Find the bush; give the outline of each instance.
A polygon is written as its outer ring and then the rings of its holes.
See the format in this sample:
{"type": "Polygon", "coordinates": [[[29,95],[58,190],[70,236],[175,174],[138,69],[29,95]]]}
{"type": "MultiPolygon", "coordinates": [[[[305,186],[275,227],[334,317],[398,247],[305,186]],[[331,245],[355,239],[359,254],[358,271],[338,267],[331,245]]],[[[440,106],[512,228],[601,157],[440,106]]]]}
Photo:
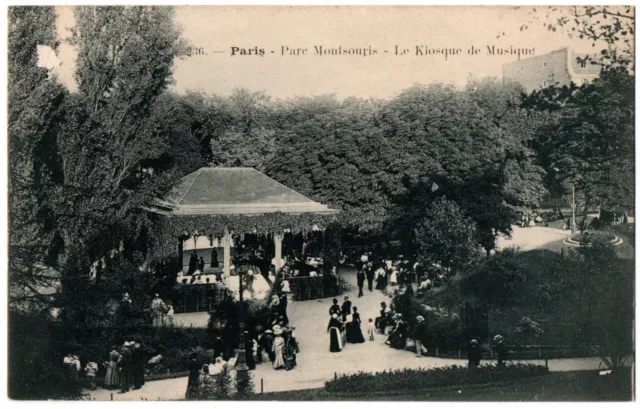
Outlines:
{"type": "Polygon", "coordinates": [[[215,376],[207,376],[201,377],[201,381],[196,390],[188,396],[188,400],[225,400],[229,399],[233,396],[235,388],[234,389],[233,381],[227,368],[225,368],[221,373],[215,376]]]}
{"type": "Polygon", "coordinates": [[[615,234],[608,231],[600,230],[588,230],[581,233],[577,233],[571,236],[571,240],[572,239],[582,244],[588,244],[596,240],[602,240],[608,242],[613,242],[616,238],[615,234]]]}
{"type": "Polygon", "coordinates": [[[39,400],[44,399],[71,399],[80,397],[82,387],[81,380],[63,364],[64,354],[54,348],[49,336],[49,324],[44,314],[34,315],[11,312],[9,318],[8,357],[8,393],[10,398],[17,399],[39,400]]]}
{"type": "Polygon", "coordinates": [[[237,391],[234,397],[237,399],[246,399],[255,393],[254,392],[253,376],[250,370],[245,371],[236,371],[236,389],[237,391]]]}
{"type": "Polygon", "coordinates": [[[527,364],[509,364],[501,368],[491,365],[483,365],[471,371],[467,367],[459,366],[453,366],[430,369],[408,369],[370,373],[360,373],[349,375],[341,375],[336,379],[325,382],[325,390],[329,392],[384,392],[401,390],[406,391],[411,391],[434,387],[442,387],[458,385],[479,384],[494,382],[516,380],[529,377],[547,374],[547,367],[527,364]]]}

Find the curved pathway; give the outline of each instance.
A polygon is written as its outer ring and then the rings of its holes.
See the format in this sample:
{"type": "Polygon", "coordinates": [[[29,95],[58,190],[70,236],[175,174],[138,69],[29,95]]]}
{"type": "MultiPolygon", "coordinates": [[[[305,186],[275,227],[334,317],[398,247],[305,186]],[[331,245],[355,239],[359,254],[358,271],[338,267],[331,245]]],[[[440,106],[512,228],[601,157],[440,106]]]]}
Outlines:
{"type": "MultiPolygon", "coordinates": [[[[355,373],[360,371],[371,372],[409,368],[429,368],[453,365],[466,365],[466,359],[458,359],[427,357],[418,357],[408,351],[394,349],[384,344],[384,336],[377,333],[373,342],[368,341],[363,344],[347,344],[341,353],[329,353],[329,337],[325,330],[329,319],[328,311],[331,304],[331,299],[295,302],[291,301],[288,308],[290,320],[295,329],[296,337],[300,344],[301,351],[297,357],[298,366],[292,371],[274,370],[269,363],[259,364],[253,372],[256,392],[260,392],[262,379],[265,392],[318,388],[337,374],[355,373]]],[[[141,389],[123,394],[99,389],[91,393],[91,399],[99,400],[131,400],[182,400],[186,389],[187,377],[174,379],[149,382],[141,389]]],[[[354,269],[342,268],[342,276],[352,284],[352,289],[345,293],[358,308],[363,322],[378,315],[380,302],[385,301],[390,302],[389,298],[377,290],[370,292],[365,289],[364,297],[358,298],[354,269]]],[[[600,362],[598,358],[548,360],[550,371],[594,370],[599,368],[600,362]]],[[[177,315],[183,325],[206,326],[208,317],[207,313],[195,313],[177,315]]],[[[532,360],[525,362],[545,365],[543,360],[532,360]]]]}

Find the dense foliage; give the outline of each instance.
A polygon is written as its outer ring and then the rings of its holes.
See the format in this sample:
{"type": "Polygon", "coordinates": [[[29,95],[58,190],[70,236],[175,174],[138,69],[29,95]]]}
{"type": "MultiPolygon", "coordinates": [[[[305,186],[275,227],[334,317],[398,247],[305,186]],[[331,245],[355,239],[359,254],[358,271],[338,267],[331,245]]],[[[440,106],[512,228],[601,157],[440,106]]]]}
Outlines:
{"type": "Polygon", "coordinates": [[[602,72],[598,79],[580,86],[551,87],[540,91],[534,91],[524,102],[524,106],[534,111],[549,113],[546,121],[542,122],[533,145],[537,152],[539,162],[549,173],[548,185],[558,194],[570,194],[571,187],[575,187],[578,204],[584,208],[596,206],[612,211],[623,212],[634,209],[635,139],[635,106],[634,89],[635,77],[622,68],[611,68],[602,72]]]}
{"type": "Polygon", "coordinates": [[[547,367],[527,364],[512,364],[502,368],[489,365],[482,365],[472,372],[465,366],[453,366],[430,369],[409,369],[371,373],[358,373],[350,375],[341,375],[325,384],[325,390],[336,393],[359,392],[384,393],[388,391],[396,391],[403,390],[407,391],[418,390],[433,387],[448,387],[504,381],[508,381],[547,374],[547,367]]]}

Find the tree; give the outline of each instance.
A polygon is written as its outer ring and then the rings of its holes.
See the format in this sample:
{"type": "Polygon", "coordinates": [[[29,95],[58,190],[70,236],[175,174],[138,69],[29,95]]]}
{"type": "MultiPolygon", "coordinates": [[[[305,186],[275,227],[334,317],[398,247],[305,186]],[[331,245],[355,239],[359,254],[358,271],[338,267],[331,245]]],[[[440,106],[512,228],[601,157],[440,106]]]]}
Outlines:
{"type": "Polygon", "coordinates": [[[634,111],[635,101],[633,91],[635,78],[622,68],[611,68],[602,72],[600,77],[589,84],[536,91],[523,102],[524,106],[549,113],[552,119],[540,127],[534,145],[542,164],[546,167],[551,177],[549,183],[558,191],[565,191],[573,185],[584,206],[596,205],[606,209],[619,212],[634,209],[635,134],[634,111]]]}
{"type": "Polygon", "coordinates": [[[507,307],[517,300],[521,292],[522,285],[527,280],[528,276],[526,262],[518,248],[507,248],[485,261],[477,275],[473,280],[477,288],[469,289],[497,307],[507,307]]]}
{"type": "Polygon", "coordinates": [[[589,5],[585,6],[573,6],[563,7],[551,6],[544,8],[533,8],[531,12],[532,21],[519,27],[521,31],[528,29],[531,24],[542,23],[548,30],[554,32],[558,31],[563,32],[570,38],[577,38],[592,42],[592,47],[601,47],[599,58],[585,57],[583,61],[608,67],[615,66],[622,66],[629,67],[633,72],[635,35],[635,9],[630,6],[606,6],[589,5]]]}
{"type": "Polygon", "coordinates": [[[416,228],[415,234],[417,247],[419,251],[419,259],[426,264],[438,263],[446,268],[450,268],[454,271],[465,267],[474,260],[478,250],[475,226],[473,220],[463,214],[456,204],[443,197],[437,199],[433,202],[416,228]]]}
{"type": "Polygon", "coordinates": [[[277,114],[279,140],[275,155],[266,168],[267,174],[279,181],[314,199],[341,209],[345,228],[362,234],[379,233],[388,217],[387,197],[382,185],[381,180],[387,166],[384,155],[385,143],[376,124],[377,104],[373,101],[350,99],[339,102],[333,97],[298,98],[283,104],[277,114]]]}
{"type": "Polygon", "coordinates": [[[520,90],[511,84],[504,85],[491,80],[471,84],[467,90],[461,91],[440,85],[409,88],[384,106],[380,118],[385,144],[388,165],[382,180],[390,201],[396,208],[389,213],[400,216],[393,222],[399,231],[406,227],[434,197],[443,195],[457,203],[464,213],[475,222],[479,240],[488,252],[493,248],[497,233],[509,234],[520,210],[537,205],[545,192],[542,183],[543,170],[535,164],[534,152],[527,147],[532,122],[519,106],[520,90]]]}
{"type": "Polygon", "coordinates": [[[567,279],[566,286],[572,290],[566,293],[571,294],[574,306],[573,311],[568,311],[567,319],[578,323],[582,329],[583,340],[594,346],[605,364],[612,369],[620,368],[633,351],[634,295],[634,268],[632,263],[625,263],[619,259],[612,245],[605,239],[594,236],[593,241],[585,243],[577,249],[569,253],[570,267],[566,273],[567,279]]]}
{"type": "Polygon", "coordinates": [[[276,135],[275,128],[271,122],[271,118],[274,107],[267,95],[261,92],[252,93],[243,89],[236,89],[229,98],[222,99],[214,97],[211,115],[217,120],[214,128],[209,130],[212,135],[211,140],[212,164],[218,166],[238,166],[253,167],[261,171],[265,169],[268,162],[272,159],[276,149],[276,135]]]}
{"type": "MultiPolygon", "coordinates": [[[[167,191],[179,175],[171,169],[153,169],[152,161],[165,155],[168,150],[167,138],[148,124],[156,104],[171,82],[173,60],[184,52],[184,45],[179,31],[174,22],[172,9],[164,7],[78,7],[74,9],[76,24],[73,28],[71,42],[78,50],[76,73],[78,91],[65,99],[65,113],[52,149],[56,154],[57,173],[61,178],[47,190],[44,202],[64,251],[65,261],[60,267],[63,297],[67,309],[98,311],[107,308],[86,295],[101,292],[88,275],[95,260],[114,257],[114,252],[118,254],[117,261],[125,268],[138,268],[134,250],[146,251],[144,236],[150,222],[142,207],[167,191]],[[73,294],[86,294],[81,299],[73,294]]],[[[80,317],[91,316],[80,312],[80,317]]]]}
{"type": "Polygon", "coordinates": [[[55,33],[55,10],[51,7],[10,7],[9,12],[8,57],[8,133],[9,167],[9,278],[11,299],[21,304],[37,299],[41,302],[49,302],[39,294],[42,287],[49,287],[58,277],[46,265],[51,264],[49,248],[55,247],[55,228],[51,217],[52,209],[45,204],[45,192],[60,179],[57,164],[55,142],[59,128],[58,124],[64,113],[63,105],[67,94],[64,89],[39,62],[39,47],[49,47],[56,51],[58,43],[55,33]]]}

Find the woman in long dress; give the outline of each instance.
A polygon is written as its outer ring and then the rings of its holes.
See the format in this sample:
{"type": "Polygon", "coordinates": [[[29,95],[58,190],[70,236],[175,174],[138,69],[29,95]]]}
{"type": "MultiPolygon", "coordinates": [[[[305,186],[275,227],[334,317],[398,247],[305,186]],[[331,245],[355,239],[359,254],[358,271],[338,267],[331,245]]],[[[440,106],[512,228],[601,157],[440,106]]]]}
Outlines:
{"type": "Polygon", "coordinates": [[[376,272],[376,289],[379,290],[383,290],[386,288],[387,282],[387,276],[386,278],[387,273],[383,268],[379,268],[376,272]]]}
{"type": "Polygon", "coordinates": [[[330,320],[328,325],[327,330],[330,334],[330,352],[340,352],[342,349],[342,332],[341,334],[342,323],[338,319],[338,314],[333,314],[330,320]]]}
{"type": "Polygon", "coordinates": [[[393,286],[397,285],[398,281],[398,273],[397,269],[394,269],[391,274],[389,279],[389,283],[393,286]]]}
{"type": "Polygon", "coordinates": [[[361,328],[361,319],[357,309],[357,307],[353,307],[352,320],[350,324],[350,329],[348,333],[348,343],[364,343],[365,341],[361,328]]]}
{"type": "Polygon", "coordinates": [[[284,368],[286,364],[285,362],[284,355],[285,342],[282,329],[279,328],[274,331],[275,337],[273,348],[275,356],[275,360],[273,365],[275,370],[284,368]]]}
{"type": "Polygon", "coordinates": [[[107,389],[111,389],[116,388],[120,386],[120,381],[118,363],[120,355],[115,348],[109,353],[109,362],[106,373],[105,377],[104,384],[107,389]]]}

